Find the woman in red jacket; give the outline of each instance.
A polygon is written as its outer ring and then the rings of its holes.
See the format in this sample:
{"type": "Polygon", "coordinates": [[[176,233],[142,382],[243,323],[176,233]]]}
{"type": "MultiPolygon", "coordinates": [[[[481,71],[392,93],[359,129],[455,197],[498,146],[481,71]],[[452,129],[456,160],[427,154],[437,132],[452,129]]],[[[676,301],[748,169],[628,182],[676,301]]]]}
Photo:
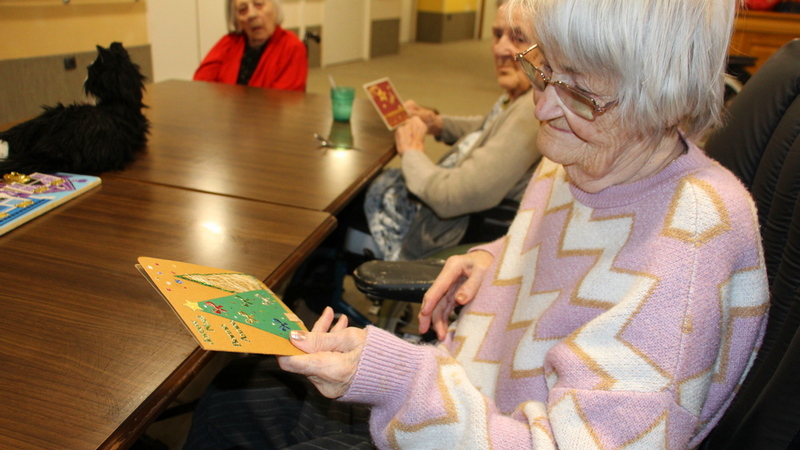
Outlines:
{"type": "Polygon", "coordinates": [[[215,45],[204,59],[195,73],[194,80],[219,82],[277,89],[305,91],[308,68],[305,46],[295,35],[280,28],[283,16],[279,0],[229,0],[226,13],[230,32],[215,45]]]}

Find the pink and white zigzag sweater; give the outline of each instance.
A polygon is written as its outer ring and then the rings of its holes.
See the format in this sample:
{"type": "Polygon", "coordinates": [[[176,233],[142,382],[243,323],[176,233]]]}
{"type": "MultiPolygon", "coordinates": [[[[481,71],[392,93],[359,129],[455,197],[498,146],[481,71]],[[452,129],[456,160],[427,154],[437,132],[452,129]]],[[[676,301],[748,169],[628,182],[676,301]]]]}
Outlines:
{"type": "Polygon", "coordinates": [[[747,191],[734,176],[694,147],[655,177],[589,194],[566,183],[563,167],[543,159],[531,183],[507,237],[482,247],[495,255],[495,262],[476,299],[462,311],[448,338],[437,347],[412,345],[372,326],[350,390],[341,400],[372,404],[371,430],[377,446],[388,448],[681,449],[698,445],[723,413],[749,367],[764,330],[768,301],[767,284],[755,210],[747,191]]]}

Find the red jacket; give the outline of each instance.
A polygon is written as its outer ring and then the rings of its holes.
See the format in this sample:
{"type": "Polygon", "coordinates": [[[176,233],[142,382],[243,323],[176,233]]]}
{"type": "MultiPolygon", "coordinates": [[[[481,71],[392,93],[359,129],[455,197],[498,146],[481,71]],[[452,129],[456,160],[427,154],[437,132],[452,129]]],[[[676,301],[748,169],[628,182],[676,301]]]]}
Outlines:
{"type": "MultiPolygon", "coordinates": [[[[264,51],[257,67],[248,83],[249,86],[287,90],[305,91],[308,69],[305,45],[292,33],[288,32],[277,26],[264,51]]],[[[230,33],[222,38],[209,52],[194,74],[194,80],[218,82],[230,84],[236,84],[243,54],[245,49],[247,39],[244,34],[236,33],[230,33]]]]}

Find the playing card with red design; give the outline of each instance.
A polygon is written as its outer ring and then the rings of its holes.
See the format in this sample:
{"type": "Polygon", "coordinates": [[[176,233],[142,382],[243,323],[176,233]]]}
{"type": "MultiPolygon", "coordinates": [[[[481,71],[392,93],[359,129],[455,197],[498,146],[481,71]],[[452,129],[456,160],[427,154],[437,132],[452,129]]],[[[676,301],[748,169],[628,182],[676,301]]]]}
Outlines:
{"type": "Polygon", "coordinates": [[[410,117],[408,113],[404,108],[402,100],[396,92],[391,82],[388,78],[384,78],[368,83],[363,86],[367,94],[383,121],[390,130],[393,130],[410,117]]]}

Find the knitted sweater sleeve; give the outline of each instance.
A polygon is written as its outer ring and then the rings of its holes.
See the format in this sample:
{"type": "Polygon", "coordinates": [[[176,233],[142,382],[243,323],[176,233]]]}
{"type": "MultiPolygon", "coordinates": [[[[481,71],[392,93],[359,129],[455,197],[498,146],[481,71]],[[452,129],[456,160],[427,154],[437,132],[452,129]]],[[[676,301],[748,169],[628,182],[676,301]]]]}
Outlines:
{"type": "Polygon", "coordinates": [[[506,195],[540,157],[536,144],[538,125],[533,115],[534,106],[530,98],[518,98],[508,109],[480,138],[469,156],[456,168],[438,167],[424,152],[408,151],[402,158],[402,170],[409,191],[415,194],[441,218],[449,218],[489,209],[499,204],[506,195]]]}
{"type": "Polygon", "coordinates": [[[443,115],[442,131],[438,139],[438,140],[452,146],[458,139],[475,130],[481,125],[485,118],[481,116],[455,116],[443,115]]]}
{"type": "MultiPolygon", "coordinates": [[[[522,420],[499,413],[492,400],[485,396],[471,381],[465,370],[452,355],[448,345],[413,345],[379,328],[368,326],[367,341],[350,389],[340,400],[372,405],[370,424],[372,437],[379,448],[482,448],[515,449],[532,448],[531,425],[522,420]]],[[[497,254],[503,247],[503,238],[478,248],[497,254]]],[[[533,431],[542,430],[541,425],[535,425],[533,431]]],[[[452,335],[444,342],[452,344],[452,335]]]]}
{"type": "Polygon", "coordinates": [[[488,399],[470,383],[464,370],[443,347],[412,345],[376,327],[368,327],[367,344],[350,389],[340,400],[365,403],[373,406],[370,421],[372,437],[379,448],[488,448],[480,444],[488,442],[490,422],[503,442],[493,441],[494,448],[512,448],[519,449],[531,447],[530,432],[526,424],[497,413],[488,399]]]}

